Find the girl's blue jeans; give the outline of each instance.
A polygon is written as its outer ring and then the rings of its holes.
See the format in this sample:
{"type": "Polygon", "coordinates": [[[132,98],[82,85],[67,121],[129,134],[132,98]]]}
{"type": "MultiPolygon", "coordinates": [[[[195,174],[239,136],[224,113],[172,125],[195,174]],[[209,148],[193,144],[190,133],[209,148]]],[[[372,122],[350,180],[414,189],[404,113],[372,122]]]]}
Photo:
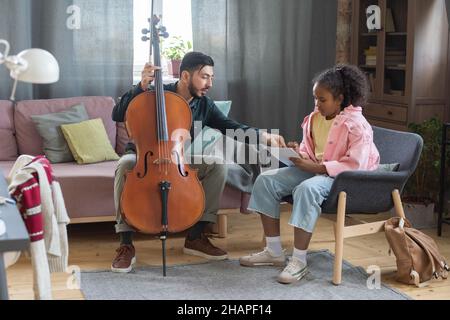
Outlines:
{"type": "Polygon", "coordinates": [[[255,182],[250,200],[248,209],[265,215],[275,219],[280,219],[280,203],[284,197],[292,195],[293,199],[293,207],[291,216],[289,222],[290,225],[302,229],[308,233],[312,233],[315,227],[317,221],[321,213],[321,205],[328,195],[332,186],[334,179],[326,175],[317,175],[305,172],[296,167],[286,167],[278,169],[267,171],[260,175],[255,182]]]}

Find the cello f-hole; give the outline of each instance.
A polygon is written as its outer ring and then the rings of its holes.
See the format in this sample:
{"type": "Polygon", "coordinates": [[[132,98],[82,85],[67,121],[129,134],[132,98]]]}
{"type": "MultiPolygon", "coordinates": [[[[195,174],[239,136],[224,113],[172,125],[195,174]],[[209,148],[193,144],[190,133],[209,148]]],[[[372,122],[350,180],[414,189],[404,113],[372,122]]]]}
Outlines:
{"type": "Polygon", "coordinates": [[[152,157],[154,155],[152,151],[148,151],[145,155],[144,159],[144,170],[145,170],[143,175],[139,172],[137,173],[137,177],[141,179],[145,178],[147,176],[148,170],[148,156],[152,157]]]}
{"type": "Polygon", "coordinates": [[[184,165],[181,161],[181,158],[178,152],[177,151],[173,151],[172,154],[175,155],[176,159],[177,162],[176,162],[178,170],[181,176],[186,177],[188,177],[189,173],[184,169],[184,165]]]}

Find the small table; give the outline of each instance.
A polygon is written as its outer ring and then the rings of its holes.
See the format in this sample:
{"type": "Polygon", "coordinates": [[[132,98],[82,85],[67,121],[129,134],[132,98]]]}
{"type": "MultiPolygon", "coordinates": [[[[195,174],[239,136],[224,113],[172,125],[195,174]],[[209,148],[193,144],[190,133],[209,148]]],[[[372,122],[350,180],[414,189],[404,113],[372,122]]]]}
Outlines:
{"type": "Polygon", "coordinates": [[[439,204],[438,227],[438,236],[442,235],[442,223],[450,224],[450,219],[444,219],[443,216],[444,212],[446,193],[445,195],[446,177],[446,161],[447,145],[450,145],[450,139],[448,136],[448,132],[450,128],[450,123],[443,124],[442,137],[441,147],[440,178],[440,183],[439,204]]]}
{"type": "MultiPolygon", "coordinates": [[[[0,204],[0,219],[6,224],[6,233],[0,236],[0,300],[8,300],[9,296],[8,295],[6,272],[3,254],[4,252],[19,251],[27,249],[29,245],[29,236],[20,213],[15,205],[7,203],[3,205],[0,204]]],[[[0,170],[0,196],[9,197],[6,180],[0,170]]]]}

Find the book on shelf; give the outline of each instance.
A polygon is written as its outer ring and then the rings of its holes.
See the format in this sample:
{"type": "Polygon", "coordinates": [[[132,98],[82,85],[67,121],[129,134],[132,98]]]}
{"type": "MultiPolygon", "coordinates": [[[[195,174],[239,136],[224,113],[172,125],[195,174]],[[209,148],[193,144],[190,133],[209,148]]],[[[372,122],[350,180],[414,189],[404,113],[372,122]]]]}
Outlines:
{"type": "Polygon", "coordinates": [[[376,55],[377,51],[377,47],[375,46],[370,46],[369,48],[364,50],[364,54],[367,56],[368,55],[376,55]]]}
{"type": "Polygon", "coordinates": [[[366,56],[366,65],[369,66],[376,66],[377,61],[376,56],[366,56]]]}

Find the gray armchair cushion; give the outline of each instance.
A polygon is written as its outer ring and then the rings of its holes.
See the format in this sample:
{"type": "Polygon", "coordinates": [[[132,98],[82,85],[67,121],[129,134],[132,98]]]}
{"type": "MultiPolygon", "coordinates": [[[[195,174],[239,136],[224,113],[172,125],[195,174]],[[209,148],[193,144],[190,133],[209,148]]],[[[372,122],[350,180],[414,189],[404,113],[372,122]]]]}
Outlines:
{"type": "Polygon", "coordinates": [[[400,164],[398,163],[393,163],[391,164],[379,164],[378,168],[374,171],[381,172],[394,172],[399,170],[400,164]]]}

